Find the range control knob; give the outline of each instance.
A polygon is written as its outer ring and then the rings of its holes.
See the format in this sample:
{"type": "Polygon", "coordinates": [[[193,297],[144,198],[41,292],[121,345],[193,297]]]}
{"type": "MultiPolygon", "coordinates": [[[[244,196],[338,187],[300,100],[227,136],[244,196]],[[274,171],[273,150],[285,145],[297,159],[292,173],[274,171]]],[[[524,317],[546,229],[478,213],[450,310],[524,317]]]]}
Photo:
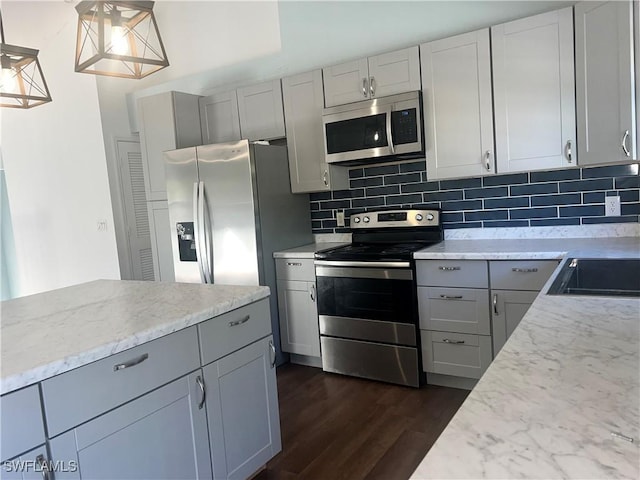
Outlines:
{"type": "Polygon", "coordinates": [[[423,215],[421,214],[417,214],[416,213],[415,218],[418,222],[421,222],[423,219],[423,215]]]}
{"type": "Polygon", "coordinates": [[[430,221],[432,221],[434,219],[434,215],[432,214],[428,214],[427,216],[427,220],[430,221]]]}
{"type": "Polygon", "coordinates": [[[367,216],[366,215],[363,219],[364,224],[365,223],[369,223],[370,222],[370,218],[367,216]]]}
{"type": "Polygon", "coordinates": [[[354,217],[353,221],[357,224],[358,223],[360,223],[360,217],[354,217]]]}

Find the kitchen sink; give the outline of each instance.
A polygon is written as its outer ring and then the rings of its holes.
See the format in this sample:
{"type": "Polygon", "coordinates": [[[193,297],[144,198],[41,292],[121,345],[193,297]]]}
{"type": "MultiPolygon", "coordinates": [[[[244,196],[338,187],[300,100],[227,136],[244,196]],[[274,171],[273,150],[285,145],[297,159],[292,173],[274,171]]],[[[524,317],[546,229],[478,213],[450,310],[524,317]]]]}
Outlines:
{"type": "Polygon", "coordinates": [[[640,259],[590,259],[570,258],[559,273],[549,290],[547,294],[558,295],[583,295],[640,297],[640,259]]]}

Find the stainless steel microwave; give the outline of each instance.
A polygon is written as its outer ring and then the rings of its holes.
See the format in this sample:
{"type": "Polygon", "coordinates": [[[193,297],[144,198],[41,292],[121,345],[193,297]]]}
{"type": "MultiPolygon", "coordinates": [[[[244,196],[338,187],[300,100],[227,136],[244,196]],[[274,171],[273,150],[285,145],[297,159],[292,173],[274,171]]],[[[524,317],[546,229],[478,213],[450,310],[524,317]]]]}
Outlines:
{"type": "Polygon", "coordinates": [[[339,163],[358,164],[373,160],[380,160],[384,157],[399,156],[403,158],[416,158],[424,155],[421,112],[422,108],[420,91],[406,93],[328,108],[323,110],[323,125],[326,163],[339,163]]]}

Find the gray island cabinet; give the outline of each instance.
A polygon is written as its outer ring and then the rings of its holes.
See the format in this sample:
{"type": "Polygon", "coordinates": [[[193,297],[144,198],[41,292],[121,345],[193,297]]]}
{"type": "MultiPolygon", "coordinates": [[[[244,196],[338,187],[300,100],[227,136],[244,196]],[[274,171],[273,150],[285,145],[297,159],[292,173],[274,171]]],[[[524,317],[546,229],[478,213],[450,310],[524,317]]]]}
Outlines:
{"type": "MultiPolygon", "coordinates": [[[[185,300],[198,296],[197,304],[225,300],[221,309],[213,303],[203,311],[195,304],[193,312],[182,309],[182,318],[168,334],[145,341],[147,332],[136,334],[135,346],[64,371],[54,376],[44,374],[39,383],[5,393],[0,399],[2,410],[2,478],[109,479],[247,479],[281,450],[280,430],[275,371],[275,351],[272,337],[267,288],[261,287],[230,287],[210,286],[208,293],[198,284],[196,292],[181,284],[185,300]],[[49,462],[51,472],[42,472],[42,462],[49,462]],[[19,460],[25,461],[22,471],[18,471],[19,460]]],[[[181,301],[174,292],[164,303],[165,316],[181,301]]],[[[172,284],[154,284],[159,289],[169,290],[172,284]]],[[[163,309],[157,305],[149,313],[153,315],[163,309]]],[[[155,292],[154,299],[161,299],[163,292],[155,292]]],[[[113,311],[124,312],[112,305],[113,311]]]]}

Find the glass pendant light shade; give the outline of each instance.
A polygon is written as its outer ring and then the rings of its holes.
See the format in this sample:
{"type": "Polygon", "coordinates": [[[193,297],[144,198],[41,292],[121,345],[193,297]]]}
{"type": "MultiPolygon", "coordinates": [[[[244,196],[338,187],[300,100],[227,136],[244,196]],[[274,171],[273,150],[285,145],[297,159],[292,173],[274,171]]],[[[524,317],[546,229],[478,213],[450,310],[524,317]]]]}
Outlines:
{"type": "Polygon", "coordinates": [[[82,1],[75,7],[79,14],[75,66],[75,72],[140,79],[169,65],[152,9],[154,2],[150,1],[82,1]]]}

